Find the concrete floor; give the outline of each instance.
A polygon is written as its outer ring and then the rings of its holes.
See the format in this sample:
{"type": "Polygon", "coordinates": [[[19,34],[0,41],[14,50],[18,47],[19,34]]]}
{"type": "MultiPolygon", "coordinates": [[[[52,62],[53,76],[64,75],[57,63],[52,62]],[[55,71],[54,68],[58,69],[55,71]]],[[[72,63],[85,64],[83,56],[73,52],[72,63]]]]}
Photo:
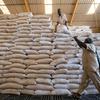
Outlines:
{"type": "MultiPolygon", "coordinates": [[[[66,95],[60,96],[38,96],[24,95],[19,95],[21,96],[13,95],[8,95],[0,94],[0,100],[80,100],[66,95]]],[[[100,100],[100,94],[96,94],[98,95],[82,95],[80,99],[81,100],[100,100]]]]}

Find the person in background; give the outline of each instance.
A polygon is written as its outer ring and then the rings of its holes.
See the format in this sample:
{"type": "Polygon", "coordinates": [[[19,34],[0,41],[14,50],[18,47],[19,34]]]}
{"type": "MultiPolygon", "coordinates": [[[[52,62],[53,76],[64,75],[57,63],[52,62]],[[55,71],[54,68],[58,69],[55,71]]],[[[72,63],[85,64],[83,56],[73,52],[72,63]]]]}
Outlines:
{"type": "Polygon", "coordinates": [[[100,93],[100,74],[98,68],[99,70],[99,65],[96,54],[96,49],[94,43],[93,45],[93,40],[90,38],[89,37],[84,40],[86,41],[83,42],[78,39],[77,36],[74,36],[75,41],[76,41],[80,48],[84,49],[83,50],[82,58],[83,70],[84,71],[82,76],[82,80],[79,87],[78,91],[76,93],[74,92],[71,94],[76,97],[80,97],[82,92],[85,90],[90,82],[91,79],[92,81],[99,93],[100,93]]]}
{"type": "Polygon", "coordinates": [[[57,32],[57,27],[59,24],[64,25],[67,27],[68,30],[68,24],[66,15],[63,13],[62,12],[60,8],[57,10],[58,16],[58,18],[57,23],[55,27],[55,32],[57,32]]]}

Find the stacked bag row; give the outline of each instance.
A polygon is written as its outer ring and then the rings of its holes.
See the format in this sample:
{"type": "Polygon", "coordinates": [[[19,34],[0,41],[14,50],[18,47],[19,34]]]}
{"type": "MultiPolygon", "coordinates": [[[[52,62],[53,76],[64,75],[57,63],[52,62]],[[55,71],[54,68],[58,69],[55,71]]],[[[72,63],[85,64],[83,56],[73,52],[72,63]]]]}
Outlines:
{"type": "Polygon", "coordinates": [[[18,32],[17,31],[17,23],[16,23],[18,16],[12,15],[2,15],[4,16],[0,18],[0,92],[3,93],[9,93],[9,92],[11,93],[20,94],[20,92],[16,90],[23,88],[23,85],[19,82],[21,82],[19,77],[21,77],[20,75],[14,72],[15,70],[16,72],[16,67],[17,65],[12,62],[11,59],[13,59],[14,55],[13,54],[12,49],[15,45],[14,42],[15,38],[16,38],[14,33],[18,32]]]}

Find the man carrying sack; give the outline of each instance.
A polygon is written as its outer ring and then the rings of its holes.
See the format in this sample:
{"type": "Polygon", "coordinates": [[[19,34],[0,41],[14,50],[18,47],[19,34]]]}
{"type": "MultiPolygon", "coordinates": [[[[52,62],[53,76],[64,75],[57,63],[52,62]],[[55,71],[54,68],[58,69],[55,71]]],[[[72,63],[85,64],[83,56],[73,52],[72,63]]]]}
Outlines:
{"type": "Polygon", "coordinates": [[[63,32],[63,31],[68,33],[69,32],[68,29],[68,21],[66,15],[62,12],[60,8],[57,10],[58,16],[57,23],[55,27],[55,32],[61,32],[59,31],[63,32]]]}

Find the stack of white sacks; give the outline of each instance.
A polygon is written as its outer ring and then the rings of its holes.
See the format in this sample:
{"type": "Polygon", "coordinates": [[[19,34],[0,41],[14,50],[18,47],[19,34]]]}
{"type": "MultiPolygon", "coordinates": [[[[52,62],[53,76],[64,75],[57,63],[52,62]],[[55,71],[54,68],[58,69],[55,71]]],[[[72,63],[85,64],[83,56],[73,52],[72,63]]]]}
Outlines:
{"type": "MultiPolygon", "coordinates": [[[[23,14],[14,15],[10,15],[10,16],[6,15],[0,16],[0,93],[21,94],[19,93],[35,95],[52,94],[70,94],[72,90],[73,91],[77,90],[81,81],[82,69],[81,56],[82,52],[79,48],[74,40],[70,35],[62,33],[52,33],[51,30],[51,21],[49,17],[50,16],[40,15],[34,16],[33,17],[31,13],[21,13],[23,14]]],[[[85,30],[83,26],[79,27],[78,26],[70,28],[73,36],[73,33],[79,36],[80,34],[80,39],[83,40],[91,33],[91,30],[86,26],[85,25],[85,30]]],[[[86,91],[86,93],[97,93],[96,89],[94,87],[91,82],[91,84],[86,91]]],[[[96,44],[100,55],[100,43],[98,42],[100,38],[95,36],[95,44],[96,44]]]]}
{"type": "Polygon", "coordinates": [[[54,91],[53,89],[52,94],[70,94],[69,89],[68,91],[69,87],[69,80],[67,79],[67,75],[68,71],[66,67],[63,66],[66,66],[67,62],[65,52],[66,52],[66,48],[68,48],[64,46],[66,45],[67,47],[68,42],[67,44],[68,39],[69,41],[70,39],[68,34],[60,33],[55,33],[55,37],[53,43],[53,45],[56,47],[50,52],[52,52],[51,57],[53,60],[51,63],[51,65],[54,65],[55,67],[55,74],[53,74],[52,78],[53,76],[52,82],[54,86],[54,91]]]}
{"type": "Polygon", "coordinates": [[[23,85],[20,85],[19,82],[20,82],[19,78],[16,77],[19,75],[14,72],[16,65],[13,64],[11,60],[14,56],[11,48],[14,47],[15,44],[14,43],[15,35],[14,37],[14,32],[17,32],[16,24],[17,24],[16,22],[17,16],[12,15],[6,16],[7,15],[3,16],[3,19],[0,19],[0,31],[1,29],[0,34],[0,87],[1,91],[0,92],[3,93],[10,93],[8,92],[19,94],[21,93],[17,91],[18,89],[23,88],[23,85]]]}
{"type": "Polygon", "coordinates": [[[31,15],[27,16],[29,15],[25,14],[27,15],[21,14],[18,15],[18,20],[16,21],[17,23],[17,33],[15,33],[15,36],[16,38],[14,42],[15,46],[13,49],[13,53],[14,51],[16,55],[14,60],[13,58],[12,61],[15,60],[14,63],[18,65],[16,66],[19,66],[19,68],[15,70],[19,72],[17,73],[20,74],[21,78],[21,82],[23,86],[23,88],[18,91],[21,93],[30,94],[34,94],[34,90],[30,89],[29,90],[29,85],[33,85],[37,83],[33,80],[35,79],[31,80],[30,78],[27,78],[27,67],[31,64],[29,63],[34,63],[34,62],[33,60],[28,58],[28,54],[29,54],[28,52],[32,46],[33,41],[32,36],[30,36],[31,31],[31,27],[29,23],[29,21],[31,17],[31,15]]]}
{"type": "Polygon", "coordinates": [[[37,84],[27,86],[27,88],[34,90],[34,94],[50,94],[50,92],[53,88],[53,86],[51,80],[51,74],[54,73],[54,66],[50,66],[50,62],[53,60],[50,58],[50,50],[53,49],[52,42],[51,44],[52,38],[52,33],[50,33],[51,31],[49,28],[50,24],[50,20],[48,16],[43,16],[37,15],[39,16],[33,16],[31,20],[30,19],[31,31],[30,35],[31,35],[33,41],[29,51],[26,50],[26,51],[28,58],[28,59],[32,60],[29,62],[32,62],[28,66],[26,70],[27,78],[32,80],[34,79],[36,83],[37,84]],[[51,34],[50,37],[46,36],[47,34],[51,34]],[[43,35],[42,33],[43,31],[43,35]]]}

